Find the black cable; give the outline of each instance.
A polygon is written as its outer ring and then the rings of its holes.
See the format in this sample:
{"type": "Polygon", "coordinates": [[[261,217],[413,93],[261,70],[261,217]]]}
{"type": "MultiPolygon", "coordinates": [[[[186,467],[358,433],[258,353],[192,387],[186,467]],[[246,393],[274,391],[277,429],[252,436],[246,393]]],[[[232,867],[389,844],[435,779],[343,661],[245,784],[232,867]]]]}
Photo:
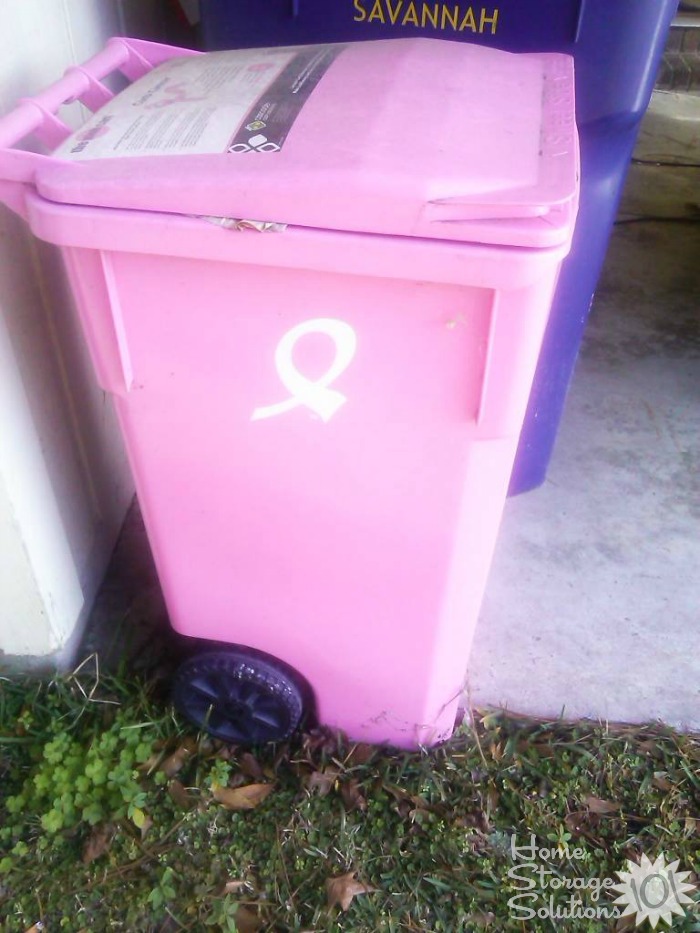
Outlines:
{"type": "Polygon", "coordinates": [[[666,223],[695,224],[700,223],[700,216],[686,216],[682,217],[642,215],[636,217],[616,219],[615,225],[626,225],[638,223],[666,223]]]}
{"type": "Polygon", "coordinates": [[[673,162],[667,161],[649,160],[637,158],[632,158],[632,164],[660,167],[687,168],[691,168],[695,169],[700,168],[700,163],[682,162],[673,162]]]}

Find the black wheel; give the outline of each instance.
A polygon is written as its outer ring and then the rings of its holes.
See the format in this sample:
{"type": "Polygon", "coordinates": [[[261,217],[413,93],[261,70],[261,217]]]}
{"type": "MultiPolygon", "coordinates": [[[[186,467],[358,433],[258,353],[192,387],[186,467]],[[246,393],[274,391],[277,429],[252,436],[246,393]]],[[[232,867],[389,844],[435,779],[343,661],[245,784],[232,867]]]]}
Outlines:
{"type": "Polygon", "coordinates": [[[206,652],[192,657],[181,665],[175,676],[171,698],[176,708],[195,725],[223,741],[236,744],[256,744],[284,740],[295,730],[301,718],[304,704],[302,691],[284,664],[250,650],[240,649],[206,652]]]}

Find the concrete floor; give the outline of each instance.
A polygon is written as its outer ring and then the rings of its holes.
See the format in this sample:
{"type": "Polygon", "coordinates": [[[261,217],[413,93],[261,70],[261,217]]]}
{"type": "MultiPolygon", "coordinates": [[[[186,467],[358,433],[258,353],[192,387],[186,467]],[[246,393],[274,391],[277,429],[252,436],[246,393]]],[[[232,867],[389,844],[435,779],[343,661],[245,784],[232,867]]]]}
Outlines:
{"type": "MultiPolygon", "coordinates": [[[[700,422],[700,224],[642,223],[617,227],[595,303],[547,482],[541,489],[509,501],[474,646],[469,673],[469,696],[474,705],[500,706],[540,716],[595,717],[629,721],[660,719],[681,727],[700,728],[700,526],[699,466],[700,422]]],[[[84,651],[99,650],[105,661],[118,656],[128,635],[132,657],[145,665],[161,659],[167,675],[177,641],[164,623],[165,615],[138,511],[131,515],[87,632],[84,651]]],[[[697,198],[695,169],[669,170],[641,167],[633,171],[623,209],[633,213],[692,213],[697,198]]]]}
{"type": "MultiPolygon", "coordinates": [[[[700,729],[700,251],[700,224],[642,223],[617,226],[596,298],[547,480],[543,488],[508,502],[471,659],[468,690],[473,704],[497,705],[541,716],[589,717],[629,721],[660,719],[677,726],[700,729]]],[[[622,209],[629,213],[676,215],[698,211],[698,171],[640,167],[632,171],[622,209]]]]}

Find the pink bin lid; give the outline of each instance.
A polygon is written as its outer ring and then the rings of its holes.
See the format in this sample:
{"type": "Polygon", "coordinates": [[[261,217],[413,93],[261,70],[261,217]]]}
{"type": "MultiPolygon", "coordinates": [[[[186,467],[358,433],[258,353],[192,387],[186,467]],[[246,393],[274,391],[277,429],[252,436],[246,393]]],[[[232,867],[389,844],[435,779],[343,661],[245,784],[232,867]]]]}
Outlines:
{"type": "Polygon", "coordinates": [[[36,185],[43,198],[65,203],[250,220],[340,230],[545,248],[567,242],[571,235],[578,198],[578,161],[572,58],[558,54],[513,54],[465,43],[419,38],[349,44],[222,52],[172,59],[149,72],[100,109],[37,170],[36,185]]]}

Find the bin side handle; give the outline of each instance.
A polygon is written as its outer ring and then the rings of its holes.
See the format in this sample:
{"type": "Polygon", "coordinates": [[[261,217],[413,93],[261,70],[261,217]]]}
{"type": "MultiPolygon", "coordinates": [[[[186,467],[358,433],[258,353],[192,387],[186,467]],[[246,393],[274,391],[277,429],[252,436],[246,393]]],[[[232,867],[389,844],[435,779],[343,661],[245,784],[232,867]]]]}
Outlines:
{"type": "Polygon", "coordinates": [[[124,388],[127,393],[133,388],[134,380],[134,373],[133,368],[117,284],[117,278],[114,271],[110,255],[101,251],[100,256],[113,329],[116,340],[116,347],[124,388]]]}
{"type": "Polygon", "coordinates": [[[62,78],[36,95],[22,99],[15,109],[0,120],[0,200],[17,213],[26,218],[24,199],[25,186],[33,182],[36,169],[52,157],[13,148],[29,135],[35,136],[47,150],[52,150],[72,133],[72,129],[55,115],[62,105],[78,101],[94,112],[113,98],[112,93],[101,80],[117,71],[133,82],[169,58],[203,54],[195,51],[145,41],[117,37],[110,39],[102,50],[83,64],[69,67],[62,78]]]}
{"type": "Polygon", "coordinates": [[[476,419],[479,436],[485,439],[508,436],[520,431],[536,367],[557,276],[544,276],[530,284],[513,289],[494,292],[491,305],[489,331],[481,395],[476,419]]]}

